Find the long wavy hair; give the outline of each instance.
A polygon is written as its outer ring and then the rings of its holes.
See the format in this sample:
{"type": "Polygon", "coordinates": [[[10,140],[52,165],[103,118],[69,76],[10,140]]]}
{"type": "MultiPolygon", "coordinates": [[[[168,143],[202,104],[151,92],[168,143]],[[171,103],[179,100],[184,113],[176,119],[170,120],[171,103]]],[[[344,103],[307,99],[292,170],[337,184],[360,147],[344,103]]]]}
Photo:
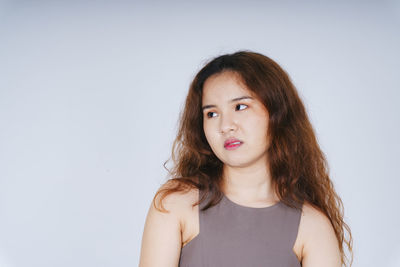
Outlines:
{"type": "Polygon", "coordinates": [[[321,150],[303,104],[296,90],[287,73],[272,59],[259,53],[246,50],[219,56],[212,59],[198,72],[191,83],[184,107],[180,114],[177,136],[173,143],[171,156],[163,165],[168,171],[168,179],[155,195],[153,201],[155,208],[163,212],[168,212],[163,206],[162,201],[166,196],[175,192],[186,192],[191,189],[196,188],[205,193],[192,207],[202,202],[210,195],[210,200],[201,210],[205,210],[217,204],[222,198],[221,190],[223,170],[223,162],[217,158],[211,149],[206,139],[203,128],[202,97],[203,84],[210,76],[227,71],[232,71],[240,77],[249,90],[253,92],[264,105],[269,113],[268,138],[270,145],[267,152],[272,183],[281,202],[296,209],[305,201],[321,211],[330,219],[339,243],[342,264],[347,267],[353,263],[352,238],[350,227],[343,220],[343,205],[342,201],[335,191],[334,186],[329,176],[329,168],[325,155],[321,150]],[[347,265],[348,259],[343,249],[343,244],[347,245],[351,255],[351,263],[347,265]],[[174,164],[171,169],[166,168],[166,163],[172,158],[174,164]],[[348,240],[344,235],[344,228],[349,233],[348,240]],[[156,206],[156,198],[161,209],[156,206]]]}

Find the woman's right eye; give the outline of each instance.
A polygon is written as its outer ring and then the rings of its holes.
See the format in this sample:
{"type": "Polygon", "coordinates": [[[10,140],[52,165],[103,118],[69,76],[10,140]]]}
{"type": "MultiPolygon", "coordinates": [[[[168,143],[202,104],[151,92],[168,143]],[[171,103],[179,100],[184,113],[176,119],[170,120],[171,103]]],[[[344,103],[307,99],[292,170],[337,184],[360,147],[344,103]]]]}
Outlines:
{"type": "Polygon", "coordinates": [[[209,115],[215,112],[208,112],[207,115],[208,118],[213,117],[209,115]]]}

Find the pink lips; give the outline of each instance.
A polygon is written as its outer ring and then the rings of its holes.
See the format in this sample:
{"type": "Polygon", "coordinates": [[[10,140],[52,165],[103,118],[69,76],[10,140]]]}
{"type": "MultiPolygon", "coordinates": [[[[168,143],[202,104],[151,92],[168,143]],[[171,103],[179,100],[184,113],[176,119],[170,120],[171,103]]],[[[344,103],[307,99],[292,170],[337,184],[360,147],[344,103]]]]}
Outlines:
{"type": "Polygon", "coordinates": [[[231,150],[235,149],[240,146],[243,142],[235,138],[231,138],[227,140],[226,140],[224,144],[224,147],[229,150],[231,150]]]}

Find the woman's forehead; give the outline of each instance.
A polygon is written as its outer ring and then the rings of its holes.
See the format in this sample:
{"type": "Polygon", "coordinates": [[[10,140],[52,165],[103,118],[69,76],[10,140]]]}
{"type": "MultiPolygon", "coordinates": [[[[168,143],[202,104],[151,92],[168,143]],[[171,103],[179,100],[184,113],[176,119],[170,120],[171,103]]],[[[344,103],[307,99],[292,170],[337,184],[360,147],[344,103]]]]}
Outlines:
{"type": "Polygon", "coordinates": [[[243,95],[254,96],[254,92],[250,91],[242,80],[239,74],[232,72],[225,71],[225,72],[213,75],[206,80],[203,87],[203,91],[202,95],[203,101],[205,100],[217,98],[221,99],[234,97],[238,97],[243,95]]]}

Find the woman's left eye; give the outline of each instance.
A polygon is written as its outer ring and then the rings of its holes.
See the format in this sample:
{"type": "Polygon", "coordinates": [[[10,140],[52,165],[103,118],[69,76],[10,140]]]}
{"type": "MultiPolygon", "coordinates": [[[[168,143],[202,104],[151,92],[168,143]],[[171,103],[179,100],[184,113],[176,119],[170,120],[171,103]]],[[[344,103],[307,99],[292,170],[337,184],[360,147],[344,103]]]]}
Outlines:
{"type": "MultiPolygon", "coordinates": [[[[236,107],[245,106],[247,109],[248,106],[244,104],[239,104],[237,105],[236,106],[236,107]]],[[[240,108],[239,107],[239,109],[240,109],[240,108]]]]}

